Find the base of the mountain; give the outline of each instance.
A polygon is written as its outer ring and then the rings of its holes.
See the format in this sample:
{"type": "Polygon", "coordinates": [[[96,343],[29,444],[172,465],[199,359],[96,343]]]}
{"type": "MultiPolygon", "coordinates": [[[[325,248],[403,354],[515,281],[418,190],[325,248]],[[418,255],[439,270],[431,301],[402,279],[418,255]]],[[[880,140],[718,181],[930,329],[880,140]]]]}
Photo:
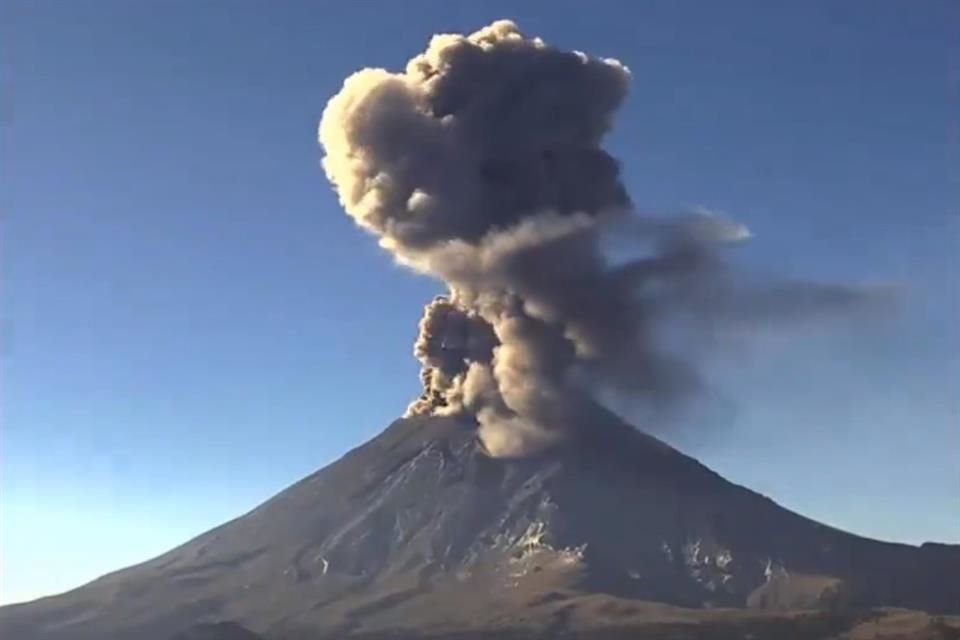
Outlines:
{"type": "MultiPolygon", "coordinates": [[[[416,621],[410,620],[406,629],[365,629],[361,623],[348,636],[355,640],[729,640],[960,640],[960,616],[934,616],[921,612],[898,609],[885,609],[838,611],[808,611],[764,613],[735,610],[687,610],[661,607],[651,603],[600,602],[575,598],[553,607],[553,611],[530,611],[526,619],[500,621],[496,627],[448,629],[415,629],[416,621]]],[[[312,631],[259,635],[235,623],[224,622],[196,625],[175,636],[172,640],[340,640],[344,629],[328,633],[312,631]]]]}

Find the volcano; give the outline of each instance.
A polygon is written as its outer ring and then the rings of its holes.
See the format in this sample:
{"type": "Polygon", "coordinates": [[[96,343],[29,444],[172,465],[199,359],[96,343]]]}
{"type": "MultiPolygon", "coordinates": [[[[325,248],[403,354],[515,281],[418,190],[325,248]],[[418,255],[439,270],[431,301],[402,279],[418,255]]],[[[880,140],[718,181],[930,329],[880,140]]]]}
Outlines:
{"type": "MultiPolygon", "coordinates": [[[[455,418],[417,417],[396,420],[382,434],[285,490],[252,511],[150,561],[110,574],[65,594],[0,609],[0,631],[17,640],[169,639],[194,625],[241,630],[233,637],[304,638],[387,637],[528,637],[598,637],[597,629],[636,628],[640,625],[710,624],[797,624],[795,610],[808,610],[803,619],[821,624],[827,615],[853,625],[872,607],[896,607],[936,613],[960,613],[960,546],[925,544],[919,547],[868,540],[809,520],[725,479],[672,447],[625,424],[612,414],[572,439],[536,456],[510,460],[488,456],[471,425],[455,418]]],[[[818,626],[806,636],[776,635],[770,637],[828,637],[818,626]]]]}

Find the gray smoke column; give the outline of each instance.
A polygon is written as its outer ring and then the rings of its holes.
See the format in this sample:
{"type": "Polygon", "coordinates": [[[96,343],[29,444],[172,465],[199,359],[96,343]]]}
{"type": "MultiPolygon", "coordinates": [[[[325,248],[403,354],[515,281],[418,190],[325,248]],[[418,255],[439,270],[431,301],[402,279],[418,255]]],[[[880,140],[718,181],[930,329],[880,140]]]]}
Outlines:
{"type": "Polygon", "coordinates": [[[408,415],[469,413],[477,419],[480,437],[492,456],[515,456],[537,451],[588,425],[596,404],[591,391],[599,386],[661,404],[681,401],[701,385],[693,363],[666,352],[657,330],[667,319],[687,312],[710,324],[811,311],[860,297],[853,288],[797,283],[755,294],[734,288],[716,249],[749,238],[746,228],[706,211],[667,217],[638,216],[620,179],[618,163],[600,145],[626,92],[631,74],[621,62],[553,49],[538,38],[526,38],[511,21],[498,21],[472,35],[434,35],[426,51],[410,60],[402,74],[368,68],[351,75],[323,112],[318,135],[325,152],[323,166],[348,214],[403,265],[445,281],[450,292],[426,305],[414,351],[422,366],[423,394],[408,408],[408,415]],[[612,263],[602,247],[609,236],[636,246],[632,259],[612,263]]]}

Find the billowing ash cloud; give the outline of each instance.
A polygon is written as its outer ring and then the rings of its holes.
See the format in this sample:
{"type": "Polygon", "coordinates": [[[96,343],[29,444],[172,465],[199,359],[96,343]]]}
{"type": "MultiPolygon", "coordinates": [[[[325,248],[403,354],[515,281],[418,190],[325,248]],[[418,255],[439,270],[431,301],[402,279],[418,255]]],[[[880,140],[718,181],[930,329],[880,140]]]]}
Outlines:
{"type": "Polygon", "coordinates": [[[578,428],[589,427],[596,405],[591,391],[601,387],[666,405],[682,400],[702,384],[693,363],[667,352],[658,333],[663,323],[688,313],[699,326],[777,317],[847,305],[862,294],[847,287],[796,283],[755,292],[737,287],[716,249],[750,237],[745,227],[706,212],[660,217],[636,215],[619,175],[618,163],[600,145],[629,86],[630,71],[618,61],[553,49],[536,38],[526,38],[511,21],[499,21],[470,35],[439,35],[399,73],[367,68],[349,77],[323,113],[318,135],[326,154],[322,163],[347,212],[404,265],[443,280],[450,292],[426,305],[414,351],[422,366],[423,394],[409,406],[408,414],[473,414],[479,425],[479,435],[492,456],[523,455],[547,446],[578,428]],[[610,236],[635,248],[632,259],[612,262],[602,247],[610,236]]]}

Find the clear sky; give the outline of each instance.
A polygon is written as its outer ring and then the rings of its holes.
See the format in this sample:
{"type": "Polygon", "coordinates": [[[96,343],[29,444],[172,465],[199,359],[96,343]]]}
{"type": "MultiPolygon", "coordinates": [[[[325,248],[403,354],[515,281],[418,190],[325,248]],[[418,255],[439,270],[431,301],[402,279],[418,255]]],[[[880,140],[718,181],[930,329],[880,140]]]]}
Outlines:
{"type": "Polygon", "coordinates": [[[960,295],[957,280],[960,243],[959,4],[950,1],[770,2],[478,2],[433,0],[340,2],[2,0],[2,64],[2,307],[2,431],[0,435],[0,602],[11,602],[56,592],[154,555],[244,511],[378,432],[402,411],[419,386],[410,347],[421,307],[441,287],[400,269],[343,215],[320,169],[315,130],[321,110],[347,74],[365,65],[398,68],[437,31],[470,31],[503,16],[556,45],[620,59],[634,71],[634,87],[610,141],[636,203],[649,211],[704,204],[745,222],[756,237],[736,258],[761,272],[845,281],[895,281],[903,284],[898,312],[769,336],[710,365],[712,381],[737,407],[725,428],[676,438],[679,444],[721,473],[805,514],[865,535],[908,542],[960,540],[960,295]]]}

